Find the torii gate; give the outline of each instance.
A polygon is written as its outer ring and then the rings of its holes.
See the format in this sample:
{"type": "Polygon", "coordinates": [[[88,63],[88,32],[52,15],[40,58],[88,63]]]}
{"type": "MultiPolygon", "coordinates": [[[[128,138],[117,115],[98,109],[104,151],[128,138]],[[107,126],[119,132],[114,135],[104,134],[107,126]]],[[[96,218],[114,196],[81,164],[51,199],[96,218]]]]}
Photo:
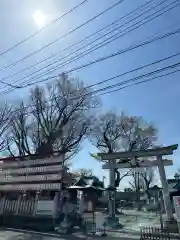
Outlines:
{"type": "MultiPolygon", "coordinates": [[[[173,215],[172,206],[169,195],[168,186],[166,178],[165,170],[164,166],[168,166],[173,165],[173,161],[172,160],[162,159],[162,156],[167,155],[172,155],[174,150],[178,149],[178,144],[165,147],[138,151],[119,152],[113,153],[97,153],[98,157],[100,157],[102,161],[107,161],[108,159],[108,163],[106,163],[101,167],[104,169],[109,169],[110,175],[109,174],[110,182],[110,187],[112,187],[112,189],[115,189],[115,169],[122,168],[131,168],[150,167],[157,166],[159,170],[160,178],[163,190],[163,196],[166,213],[167,217],[167,221],[171,221],[173,219],[173,215]],[[152,161],[148,160],[138,160],[139,157],[156,157],[156,160],[152,161]]],[[[115,199],[110,200],[109,211],[109,215],[110,217],[115,219],[115,199]]]]}

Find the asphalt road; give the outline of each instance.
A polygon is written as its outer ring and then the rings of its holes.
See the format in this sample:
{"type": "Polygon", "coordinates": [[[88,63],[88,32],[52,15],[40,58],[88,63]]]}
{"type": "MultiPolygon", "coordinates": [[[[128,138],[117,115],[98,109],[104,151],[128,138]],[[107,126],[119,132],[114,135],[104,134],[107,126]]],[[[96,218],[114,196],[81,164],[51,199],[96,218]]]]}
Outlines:
{"type": "Polygon", "coordinates": [[[65,240],[65,238],[56,237],[43,235],[42,234],[30,233],[27,232],[27,233],[15,231],[0,230],[0,240],[57,240],[57,239],[61,240],[65,240]]]}

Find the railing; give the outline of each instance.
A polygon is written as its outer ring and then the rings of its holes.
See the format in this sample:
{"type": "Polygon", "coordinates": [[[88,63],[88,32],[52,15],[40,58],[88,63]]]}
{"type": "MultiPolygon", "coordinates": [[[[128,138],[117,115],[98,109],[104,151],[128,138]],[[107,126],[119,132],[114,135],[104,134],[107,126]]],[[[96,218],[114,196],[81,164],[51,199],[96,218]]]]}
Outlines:
{"type": "Polygon", "coordinates": [[[158,239],[163,240],[170,240],[170,236],[169,233],[168,228],[164,228],[152,227],[142,227],[141,230],[141,235],[140,240],[146,240],[144,239],[154,240],[158,239]]]}
{"type": "Polygon", "coordinates": [[[27,200],[22,199],[14,200],[10,200],[3,198],[0,201],[0,212],[1,216],[3,214],[22,215],[35,215],[37,206],[37,199],[27,200]]]}
{"type": "MultiPolygon", "coordinates": [[[[30,200],[25,199],[24,200],[22,196],[18,196],[20,197],[16,200],[12,200],[5,198],[6,197],[0,199],[0,215],[4,214],[21,215],[53,215],[53,200],[40,200],[37,195],[35,198],[34,198],[30,200]]],[[[76,204],[69,204],[68,209],[68,210],[73,212],[74,213],[79,213],[79,205],[78,203],[76,204]]],[[[64,210],[66,209],[67,211],[67,206],[65,206],[64,210]]]]}

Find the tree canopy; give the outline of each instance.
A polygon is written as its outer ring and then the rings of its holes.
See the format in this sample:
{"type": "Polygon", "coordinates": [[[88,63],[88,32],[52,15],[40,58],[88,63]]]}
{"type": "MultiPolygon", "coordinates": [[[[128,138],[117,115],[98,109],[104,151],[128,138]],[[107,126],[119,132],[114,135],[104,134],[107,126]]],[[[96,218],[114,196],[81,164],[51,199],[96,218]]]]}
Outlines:
{"type": "MultiPolygon", "coordinates": [[[[144,150],[152,147],[156,144],[157,136],[157,131],[155,127],[151,124],[147,123],[142,117],[132,116],[125,115],[123,111],[118,115],[113,112],[108,112],[100,115],[95,121],[89,138],[91,143],[101,152],[111,153],[119,151],[123,151],[144,150]]],[[[117,176],[116,179],[116,187],[118,187],[122,179],[127,176],[133,176],[133,172],[125,169],[119,170],[115,170],[117,176]]],[[[142,176],[144,187],[146,184],[146,188],[149,188],[149,182],[145,176],[142,176]]],[[[136,177],[132,184],[137,185],[136,177]]]]}
{"type": "Polygon", "coordinates": [[[109,153],[119,151],[138,150],[142,150],[153,147],[156,142],[157,138],[157,131],[155,127],[151,124],[147,123],[142,117],[132,116],[125,115],[123,112],[119,115],[112,112],[108,112],[102,114],[98,117],[94,123],[90,137],[90,140],[93,145],[96,146],[99,151],[109,153]]]}
{"type": "Polygon", "coordinates": [[[87,137],[90,132],[92,123],[95,115],[95,110],[99,103],[98,98],[90,93],[90,89],[85,88],[84,84],[76,79],[70,78],[66,74],[62,74],[56,82],[43,86],[38,86],[31,90],[29,99],[28,100],[28,109],[24,100],[21,100],[18,106],[13,106],[11,120],[8,125],[7,138],[7,148],[11,155],[17,155],[22,156],[36,154],[39,156],[44,156],[51,155],[55,152],[60,154],[65,153],[67,159],[77,153],[83,140],[87,137]]]}

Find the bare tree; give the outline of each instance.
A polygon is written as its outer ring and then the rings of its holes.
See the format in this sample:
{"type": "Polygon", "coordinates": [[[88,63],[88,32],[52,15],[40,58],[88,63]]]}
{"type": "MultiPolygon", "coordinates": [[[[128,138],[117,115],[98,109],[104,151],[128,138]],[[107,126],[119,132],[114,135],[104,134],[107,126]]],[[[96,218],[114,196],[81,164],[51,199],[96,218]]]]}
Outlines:
{"type": "Polygon", "coordinates": [[[129,183],[131,187],[136,193],[136,198],[137,196],[136,202],[138,206],[139,211],[141,207],[140,204],[140,192],[146,193],[146,194],[149,200],[151,197],[150,192],[149,190],[154,181],[154,168],[145,168],[137,169],[139,168],[134,168],[130,170],[132,174],[132,176],[131,174],[132,179],[129,183]]]}
{"type": "Polygon", "coordinates": [[[82,168],[77,170],[73,173],[78,177],[92,177],[93,176],[92,169],[88,169],[82,168]]]}
{"type": "Polygon", "coordinates": [[[24,103],[22,100],[19,105],[13,109],[13,114],[12,112],[11,120],[9,123],[7,138],[7,148],[9,151],[11,156],[12,156],[16,155],[14,150],[12,148],[13,146],[15,150],[16,148],[16,152],[18,152],[18,155],[22,157],[28,154],[29,155],[33,154],[32,153],[30,149],[30,140],[29,136],[30,124],[28,124],[28,120],[29,116],[28,117],[26,106],[25,108],[24,103]],[[17,110],[18,108],[18,112],[17,110]]]}
{"type": "Polygon", "coordinates": [[[122,148],[125,150],[131,151],[136,150],[144,150],[153,147],[156,142],[157,138],[157,131],[155,127],[151,124],[147,123],[142,117],[132,116],[127,116],[122,113],[121,124],[123,138],[122,136],[122,148]]]}
{"type": "Polygon", "coordinates": [[[36,154],[39,156],[44,156],[51,155],[55,152],[60,154],[65,152],[67,160],[71,156],[77,153],[80,148],[80,144],[89,133],[91,128],[91,123],[93,120],[94,110],[99,104],[97,98],[90,93],[91,89],[85,88],[83,83],[75,79],[71,79],[63,73],[56,82],[42,87],[37,87],[31,90],[31,95],[29,101],[30,106],[28,109],[24,107],[24,103],[21,103],[21,110],[16,112],[10,125],[10,129],[8,149],[10,150],[11,143],[14,141],[18,149],[20,155],[32,154],[36,154]]]}
{"type": "Polygon", "coordinates": [[[121,118],[122,117],[115,114],[116,113],[109,112],[108,113],[100,115],[93,126],[92,132],[90,136],[90,140],[92,144],[98,148],[101,152],[107,152],[109,153],[118,151],[120,147],[121,147],[119,143],[122,137],[121,118]]]}
{"type": "Polygon", "coordinates": [[[119,151],[140,150],[149,148],[153,146],[156,141],[157,137],[157,132],[155,128],[150,124],[146,123],[141,117],[131,116],[125,115],[122,111],[121,115],[117,115],[111,112],[109,112],[99,116],[96,120],[93,126],[93,132],[92,130],[90,141],[102,152],[112,152],[119,151]]]}
{"type": "Polygon", "coordinates": [[[141,170],[141,177],[144,183],[143,185],[143,189],[146,193],[149,200],[151,197],[149,190],[153,183],[154,183],[155,177],[155,169],[153,168],[144,168],[142,172],[141,170]]]}
{"type": "MultiPolygon", "coordinates": [[[[152,147],[156,140],[156,129],[151,125],[145,122],[141,117],[131,116],[127,116],[122,112],[119,116],[112,112],[108,112],[99,116],[99,117],[96,121],[94,127],[93,125],[93,130],[90,136],[90,141],[102,152],[107,152],[109,153],[119,151],[129,151],[145,149],[152,147]]],[[[124,169],[122,174],[121,172],[117,175],[119,184],[122,179],[131,174],[128,169],[124,174],[124,169]]]]}
{"type": "Polygon", "coordinates": [[[132,168],[134,169],[130,169],[130,170],[132,174],[131,176],[132,178],[131,182],[130,180],[129,183],[131,187],[134,191],[135,193],[136,191],[136,204],[138,208],[139,211],[141,209],[140,198],[140,194],[142,189],[143,191],[144,185],[144,179],[142,178],[141,171],[137,168],[132,168]]]}
{"type": "Polygon", "coordinates": [[[2,151],[6,149],[6,144],[7,132],[9,124],[9,123],[11,120],[11,107],[6,103],[1,103],[0,110],[0,151],[2,151]]]}

